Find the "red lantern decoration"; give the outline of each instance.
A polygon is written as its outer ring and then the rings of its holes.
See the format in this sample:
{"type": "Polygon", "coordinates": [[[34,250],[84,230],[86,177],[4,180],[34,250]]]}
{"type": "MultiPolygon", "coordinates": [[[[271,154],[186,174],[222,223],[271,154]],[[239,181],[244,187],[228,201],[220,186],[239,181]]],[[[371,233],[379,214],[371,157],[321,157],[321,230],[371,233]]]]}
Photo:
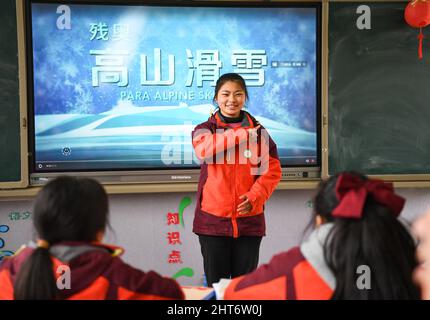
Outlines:
{"type": "Polygon", "coordinates": [[[405,9],[405,13],[404,16],[407,23],[411,26],[415,28],[420,28],[420,32],[418,36],[419,42],[419,46],[418,50],[419,58],[422,59],[422,42],[424,37],[422,33],[422,28],[430,24],[430,1],[426,0],[414,0],[409,2],[405,9]]]}

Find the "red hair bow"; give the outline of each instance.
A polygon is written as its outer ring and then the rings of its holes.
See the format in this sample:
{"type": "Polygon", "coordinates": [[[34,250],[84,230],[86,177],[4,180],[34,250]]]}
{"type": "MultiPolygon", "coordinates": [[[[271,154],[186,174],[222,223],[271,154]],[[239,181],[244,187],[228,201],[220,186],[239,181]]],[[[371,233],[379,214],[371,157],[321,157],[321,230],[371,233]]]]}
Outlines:
{"type": "Polygon", "coordinates": [[[346,218],[361,219],[363,208],[368,194],[372,195],[376,202],[389,208],[395,215],[397,217],[402,210],[405,202],[405,199],[395,194],[392,183],[388,183],[381,180],[374,179],[364,180],[357,176],[347,173],[343,173],[338,179],[336,186],[336,195],[339,202],[338,206],[332,211],[332,216],[337,217],[346,218]]]}

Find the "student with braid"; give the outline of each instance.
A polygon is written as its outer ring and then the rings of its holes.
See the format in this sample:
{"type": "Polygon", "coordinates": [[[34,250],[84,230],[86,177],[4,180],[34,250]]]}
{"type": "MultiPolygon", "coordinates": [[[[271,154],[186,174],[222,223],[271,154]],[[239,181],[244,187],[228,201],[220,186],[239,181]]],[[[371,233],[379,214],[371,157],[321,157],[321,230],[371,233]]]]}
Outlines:
{"type": "Polygon", "coordinates": [[[108,225],[108,198],[102,186],[94,180],[85,178],[75,178],[64,176],[51,181],[39,192],[34,206],[33,223],[39,237],[37,244],[23,249],[16,255],[4,261],[0,267],[0,299],[34,300],[91,299],[184,299],[184,294],[175,280],[163,277],[152,271],[146,272],[133,268],[122,261],[119,256],[124,251],[120,248],[101,243],[105,230],[108,225]],[[66,269],[70,270],[70,283],[62,282],[60,277],[66,269]]]}
{"type": "Polygon", "coordinates": [[[327,180],[320,183],[314,202],[314,213],[313,220],[315,227],[308,240],[300,246],[274,256],[269,263],[261,266],[253,272],[241,277],[233,279],[225,291],[224,299],[381,299],[419,299],[419,292],[412,279],[412,273],[417,264],[415,257],[415,243],[405,226],[397,219],[404,205],[405,199],[395,194],[391,183],[368,178],[353,172],[345,172],[331,177],[327,180]]]}

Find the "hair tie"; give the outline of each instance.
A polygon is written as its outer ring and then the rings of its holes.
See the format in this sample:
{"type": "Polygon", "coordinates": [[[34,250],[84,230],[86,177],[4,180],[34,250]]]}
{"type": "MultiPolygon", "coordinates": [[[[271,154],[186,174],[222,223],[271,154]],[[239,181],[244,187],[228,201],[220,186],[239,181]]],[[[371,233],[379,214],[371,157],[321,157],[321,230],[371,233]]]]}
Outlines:
{"type": "Polygon", "coordinates": [[[349,173],[344,173],[339,176],[336,185],[336,196],[339,201],[339,203],[336,208],[331,212],[333,217],[360,219],[362,217],[364,205],[368,194],[372,195],[376,202],[390,209],[397,218],[404,207],[405,199],[399,196],[394,193],[393,184],[382,181],[384,180],[372,179],[364,180],[359,177],[349,173]]]}
{"type": "Polygon", "coordinates": [[[42,239],[38,239],[37,242],[37,246],[38,248],[49,249],[50,245],[48,241],[42,239]]]}

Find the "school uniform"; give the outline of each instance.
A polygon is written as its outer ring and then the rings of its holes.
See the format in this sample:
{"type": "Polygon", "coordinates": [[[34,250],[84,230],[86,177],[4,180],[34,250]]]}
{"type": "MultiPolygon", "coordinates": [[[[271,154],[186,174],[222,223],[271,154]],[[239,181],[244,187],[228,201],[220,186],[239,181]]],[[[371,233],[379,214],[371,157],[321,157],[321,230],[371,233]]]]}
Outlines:
{"type": "Polygon", "coordinates": [[[336,284],[335,277],[327,265],[324,259],[324,250],[323,246],[328,234],[332,227],[332,223],[327,223],[322,225],[313,231],[308,240],[300,246],[274,256],[268,264],[262,265],[252,273],[236,278],[231,281],[224,294],[224,299],[229,300],[324,300],[330,299],[334,291],[336,284]]]}
{"type": "Polygon", "coordinates": [[[259,136],[264,128],[248,112],[242,111],[242,119],[240,123],[232,128],[225,117],[218,111],[205,122],[197,126],[193,132],[193,145],[197,155],[202,160],[197,195],[197,203],[193,226],[193,231],[198,234],[217,236],[226,236],[236,238],[242,236],[265,236],[264,204],[275,189],[281,178],[281,168],[276,146],[273,140],[268,137],[266,150],[261,150],[261,141],[254,145],[243,148],[237,146],[248,138],[244,130],[235,136],[234,130],[255,128],[260,125],[259,136]],[[236,213],[237,205],[242,202],[238,197],[243,194],[247,196],[253,206],[251,212],[241,216],[236,213]],[[255,156],[260,156],[263,151],[268,151],[268,156],[264,158],[265,164],[253,162],[255,156]],[[216,151],[220,150],[224,151],[232,147],[234,148],[234,154],[224,153],[223,159],[217,158],[216,151]],[[258,175],[256,169],[260,165],[265,165],[267,170],[258,175]],[[206,130],[207,134],[200,134],[201,130],[206,130]],[[223,130],[224,133],[217,133],[217,130],[223,130]],[[235,139],[227,137],[231,134],[235,139]]]}
{"type": "Polygon", "coordinates": [[[281,175],[281,168],[276,145],[269,135],[262,136],[263,127],[259,128],[257,142],[249,143],[247,129],[254,128],[259,125],[258,121],[247,112],[241,110],[241,116],[234,123],[231,119],[224,117],[219,110],[205,122],[197,125],[192,134],[193,144],[197,156],[202,162],[197,194],[197,201],[192,231],[198,235],[204,262],[205,272],[209,285],[223,277],[236,276],[252,271],[257,267],[261,237],[265,235],[264,205],[280,181],[281,175]],[[243,215],[237,214],[237,206],[245,200],[238,198],[242,195],[246,195],[252,205],[251,211],[243,215]],[[256,160],[258,156],[262,159],[258,164],[256,160]]]}
{"type": "MultiPolygon", "coordinates": [[[[144,272],[128,265],[119,256],[124,252],[121,248],[98,243],[76,242],[62,242],[52,245],[49,250],[53,264],[54,275],[58,280],[65,272],[58,272],[60,266],[66,266],[70,268],[70,287],[58,291],[58,299],[79,300],[89,299],[93,300],[116,299],[133,300],[184,299],[184,294],[176,281],[172,279],[162,277],[154,271],[144,272]]],[[[14,256],[4,260],[0,267],[0,299],[14,300],[14,282],[22,265],[26,261],[33,251],[35,247],[26,247],[14,256]]]]}

